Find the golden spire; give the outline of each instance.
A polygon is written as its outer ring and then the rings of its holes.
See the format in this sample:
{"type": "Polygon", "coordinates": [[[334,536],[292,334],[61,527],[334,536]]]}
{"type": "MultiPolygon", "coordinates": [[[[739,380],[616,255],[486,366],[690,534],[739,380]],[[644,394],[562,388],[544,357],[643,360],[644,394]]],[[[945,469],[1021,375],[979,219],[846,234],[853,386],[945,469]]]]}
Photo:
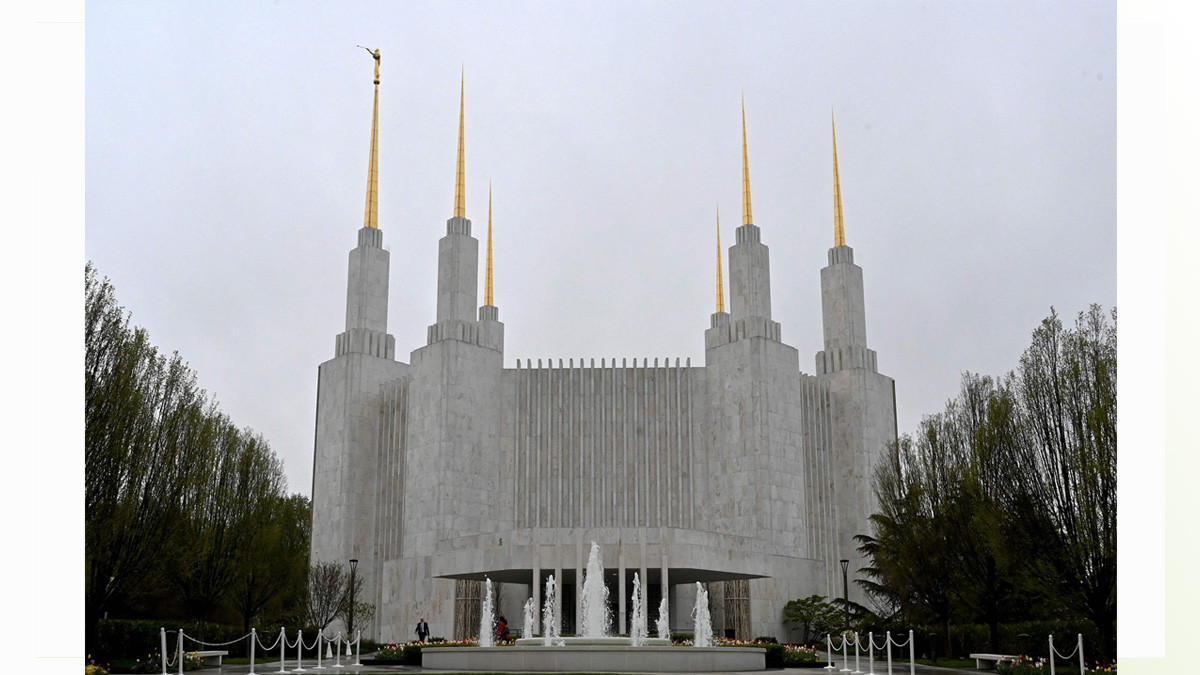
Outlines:
{"type": "Polygon", "coordinates": [[[465,129],[464,120],[465,82],[465,70],[464,68],[462,82],[460,86],[460,125],[458,143],[456,181],[454,211],[454,217],[465,218],[465,169],[464,136],[465,129]]]}
{"type": "Polygon", "coordinates": [[[833,167],[835,187],[835,192],[834,196],[835,200],[835,246],[845,246],[842,203],[841,197],[836,142],[836,127],[831,110],[831,120],[833,143],[833,167]]]}
{"type": "Polygon", "coordinates": [[[716,286],[717,304],[717,312],[725,312],[724,300],[723,281],[722,258],[722,250],[720,238],[719,209],[719,203],[717,209],[717,282],[716,286]]]}
{"type": "Polygon", "coordinates": [[[743,95],[742,104],[743,158],[743,224],[752,224],[753,220],[752,214],[750,184],[748,165],[748,153],[746,135],[745,110],[744,105],[744,97],[743,95]]]}
{"type": "Polygon", "coordinates": [[[363,227],[378,228],[378,104],[381,54],[378,48],[373,51],[363,46],[373,57],[375,62],[374,79],[374,100],[367,188],[365,210],[363,227]]]}
{"type": "Polygon", "coordinates": [[[493,252],[492,229],[492,189],[490,181],[489,183],[488,233],[487,246],[487,251],[485,277],[485,292],[484,305],[493,306],[493,252]]]}

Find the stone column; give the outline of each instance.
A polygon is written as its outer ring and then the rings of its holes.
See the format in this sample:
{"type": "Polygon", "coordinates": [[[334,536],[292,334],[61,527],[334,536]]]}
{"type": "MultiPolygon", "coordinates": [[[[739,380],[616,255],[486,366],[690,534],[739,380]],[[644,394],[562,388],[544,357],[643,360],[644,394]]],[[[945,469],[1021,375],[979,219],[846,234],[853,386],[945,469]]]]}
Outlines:
{"type": "Polygon", "coordinates": [[[646,612],[647,617],[651,616],[647,603],[648,597],[648,586],[647,567],[645,558],[643,555],[640,571],[640,588],[641,602],[642,606],[646,612]]]}
{"type": "Polygon", "coordinates": [[[622,544],[619,544],[618,586],[618,594],[619,598],[618,607],[618,634],[627,634],[626,617],[626,602],[625,579],[626,570],[624,549],[622,544]]]}
{"type": "Polygon", "coordinates": [[[661,597],[667,600],[668,610],[668,618],[673,615],[673,610],[671,607],[670,594],[669,575],[668,558],[665,552],[661,555],[661,597]]]}
{"type": "Polygon", "coordinates": [[[532,633],[538,633],[542,609],[541,592],[541,575],[540,558],[537,553],[535,547],[535,552],[533,561],[532,580],[532,591],[531,596],[534,600],[534,615],[532,633]]]}
{"type": "Polygon", "coordinates": [[[559,622],[561,633],[562,619],[562,603],[563,591],[562,570],[561,563],[556,560],[555,575],[556,583],[555,606],[555,614],[559,622]]]}
{"type": "Polygon", "coordinates": [[[576,591],[575,594],[575,621],[576,625],[575,632],[578,636],[582,627],[583,607],[583,544],[581,536],[577,538],[576,551],[575,578],[576,591]]]}

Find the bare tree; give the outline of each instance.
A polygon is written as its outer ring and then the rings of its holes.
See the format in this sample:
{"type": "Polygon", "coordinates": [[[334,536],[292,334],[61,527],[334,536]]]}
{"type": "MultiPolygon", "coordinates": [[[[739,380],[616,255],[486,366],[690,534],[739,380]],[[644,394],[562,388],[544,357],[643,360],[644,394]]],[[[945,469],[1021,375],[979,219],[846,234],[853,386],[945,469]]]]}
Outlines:
{"type": "Polygon", "coordinates": [[[348,577],[340,563],[330,562],[318,562],[311,566],[309,572],[307,611],[307,619],[310,624],[317,626],[322,630],[340,616],[345,609],[348,601],[348,577]]]}

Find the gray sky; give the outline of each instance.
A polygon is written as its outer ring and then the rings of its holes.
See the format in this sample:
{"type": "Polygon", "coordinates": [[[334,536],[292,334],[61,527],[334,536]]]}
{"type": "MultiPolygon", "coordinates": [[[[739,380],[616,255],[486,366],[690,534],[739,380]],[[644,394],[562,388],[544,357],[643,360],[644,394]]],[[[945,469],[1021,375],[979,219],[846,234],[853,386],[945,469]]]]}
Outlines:
{"type": "Polygon", "coordinates": [[[721,204],[723,243],[728,247],[741,220],[741,96],[745,95],[754,216],[771,251],[774,317],[808,373],[821,346],[819,271],[834,237],[829,111],[836,112],[846,235],[865,276],[868,344],[878,352],[880,371],[895,378],[901,434],[956,394],[961,370],[1000,374],[1013,367],[1037,324],[1054,305],[1068,322],[1091,302],[1116,303],[1116,5],[1110,2],[692,3],[343,3],[95,2],[86,5],[86,255],[115,283],[119,299],[164,351],[178,350],[234,421],[262,432],[284,460],[291,491],[310,491],[317,365],[333,356],[334,336],[344,329],[347,254],[362,223],[370,127],[372,60],[357,44],[383,50],[380,102],[380,223],[391,258],[389,329],[405,362],[434,319],[437,242],[452,211],[460,74],[466,77],[467,212],[481,241],[486,233],[488,180],[494,185],[496,303],[506,327],[505,365],[518,358],[687,357],[703,365],[703,332],[714,309],[714,210],[721,204]]]}

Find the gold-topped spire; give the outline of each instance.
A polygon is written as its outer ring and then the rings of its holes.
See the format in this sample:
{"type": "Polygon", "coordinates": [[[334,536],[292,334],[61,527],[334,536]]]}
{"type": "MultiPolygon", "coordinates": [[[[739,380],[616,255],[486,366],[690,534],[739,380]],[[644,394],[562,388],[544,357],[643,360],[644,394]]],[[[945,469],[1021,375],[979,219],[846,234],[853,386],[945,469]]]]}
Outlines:
{"type": "Polygon", "coordinates": [[[458,141],[454,217],[465,218],[465,161],[464,146],[465,126],[464,122],[465,80],[465,69],[464,69],[460,86],[460,124],[458,141]]]}
{"type": "Polygon", "coordinates": [[[484,305],[490,306],[494,305],[493,288],[493,250],[492,227],[492,187],[489,181],[488,232],[485,277],[485,288],[484,305]]]}
{"type": "Polygon", "coordinates": [[[748,165],[748,150],[746,132],[744,97],[743,95],[742,104],[743,160],[743,223],[744,225],[753,223],[751,204],[751,198],[749,172],[748,165]]]}
{"type": "Polygon", "coordinates": [[[835,247],[845,245],[842,204],[840,186],[836,142],[836,127],[831,110],[831,122],[833,145],[833,168],[835,188],[834,200],[835,216],[835,247]]]}
{"type": "Polygon", "coordinates": [[[378,48],[373,51],[368,48],[358,45],[366,50],[373,56],[375,64],[374,75],[374,99],[368,177],[367,193],[363,227],[378,228],[378,104],[381,54],[378,48]]]}
{"type": "Polygon", "coordinates": [[[723,284],[722,255],[722,250],[720,236],[719,209],[719,203],[717,209],[717,257],[716,304],[716,312],[725,312],[723,284]]]}

